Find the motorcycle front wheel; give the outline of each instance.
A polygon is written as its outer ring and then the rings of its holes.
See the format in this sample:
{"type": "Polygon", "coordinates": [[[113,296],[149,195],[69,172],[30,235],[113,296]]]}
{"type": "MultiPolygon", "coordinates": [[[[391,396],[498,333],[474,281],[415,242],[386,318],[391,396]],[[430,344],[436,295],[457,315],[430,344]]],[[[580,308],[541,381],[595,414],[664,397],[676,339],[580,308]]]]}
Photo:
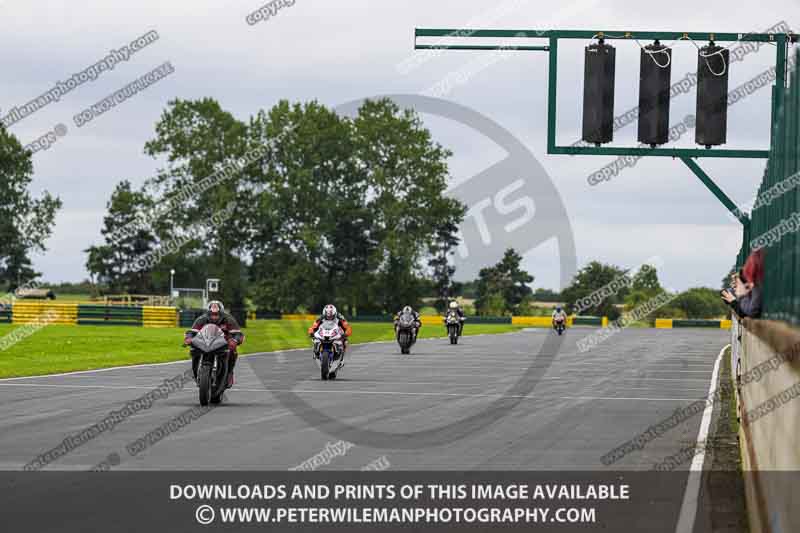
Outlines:
{"type": "Polygon", "coordinates": [[[320,355],[321,367],[320,365],[321,371],[321,380],[327,380],[329,376],[329,367],[330,357],[328,352],[322,352],[320,355]]]}
{"type": "Polygon", "coordinates": [[[211,395],[211,366],[206,364],[202,364],[198,372],[199,397],[200,405],[206,407],[209,403],[211,395]]]}

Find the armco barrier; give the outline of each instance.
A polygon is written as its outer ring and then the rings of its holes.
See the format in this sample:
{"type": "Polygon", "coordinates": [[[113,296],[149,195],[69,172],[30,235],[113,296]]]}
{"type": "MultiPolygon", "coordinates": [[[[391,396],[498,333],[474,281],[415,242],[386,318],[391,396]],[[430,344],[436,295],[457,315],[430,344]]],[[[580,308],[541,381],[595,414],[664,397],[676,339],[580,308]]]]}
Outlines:
{"type": "Polygon", "coordinates": [[[133,307],[111,306],[83,304],[77,306],[77,323],[80,325],[108,325],[112,326],[121,325],[141,326],[143,323],[143,315],[141,307],[133,307]]]}
{"type": "Polygon", "coordinates": [[[77,320],[78,308],[78,304],[54,303],[52,301],[38,300],[26,301],[16,300],[12,306],[12,321],[16,324],[23,324],[37,322],[47,315],[49,324],[75,325],[77,320]]]}
{"type": "Polygon", "coordinates": [[[572,319],[571,325],[581,325],[598,326],[605,327],[607,324],[607,317],[585,316],[573,316],[572,319]]]}
{"type": "Polygon", "coordinates": [[[731,329],[731,320],[686,319],[671,319],[659,318],[655,320],[655,327],[658,329],[684,328],[688,327],[697,328],[731,329]]]}
{"type": "Polygon", "coordinates": [[[690,327],[713,328],[720,329],[722,326],[722,320],[712,320],[690,319],[672,319],[672,328],[686,327],[690,327]]]}
{"type": "MultiPolygon", "coordinates": [[[[797,486],[792,486],[800,469],[800,333],[784,323],[774,321],[745,319],[741,331],[741,343],[738,347],[740,383],[738,393],[741,421],[739,434],[747,504],[751,533],[800,531],[800,508],[797,504],[797,486]]],[[[732,343],[738,343],[738,338],[732,337],[732,343]]]]}
{"type": "Polygon", "coordinates": [[[319,316],[312,314],[284,314],[280,317],[285,320],[295,320],[308,321],[313,322],[319,316]]]}
{"type": "MultiPolygon", "coordinates": [[[[513,316],[511,319],[511,323],[515,325],[522,325],[538,327],[548,327],[552,326],[552,318],[545,316],[513,316]]],[[[568,327],[570,324],[570,317],[568,317],[568,327]]]]}
{"type": "Polygon", "coordinates": [[[178,325],[177,310],[173,307],[164,307],[144,306],[142,309],[142,313],[143,325],[146,327],[175,327],[178,325]]]}

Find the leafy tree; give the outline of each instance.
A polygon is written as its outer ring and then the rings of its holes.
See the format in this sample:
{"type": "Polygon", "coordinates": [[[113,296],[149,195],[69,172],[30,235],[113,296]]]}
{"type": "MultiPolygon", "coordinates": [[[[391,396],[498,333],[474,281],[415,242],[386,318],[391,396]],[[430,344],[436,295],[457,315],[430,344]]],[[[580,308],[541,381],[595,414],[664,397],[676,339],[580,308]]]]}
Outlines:
{"type": "Polygon", "coordinates": [[[705,287],[691,288],[678,295],[671,305],[685,313],[686,317],[692,319],[710,319],[722,317],[728,313],[729,309],[722,301],[717,290],[705,287]]]}
{"type": "Polygon", "coordinates": [[[537,288],[533,293],[531,297],[532,301],[543,302],[557,302],[561,301],[561,295],[559,292],[549,289],[541,288],[537,288]]]}
{"type": "MultiPolygon", "coordinates": [[[[613,265],[604,264],[597,261],[592,261],[578,272],[570,285],[560,293],[568,309],[573,310],[579,300],[608,285],[614,280],[627,275],[627,271],[613,265]]],[[[627,288],[623,288],[616,293],[604,299],[600,303],[582,310],[579,314],[598,316],[608,316],[610,320],[615,320],[620,316],[620,312],[616,305],[623,302],[628,292],[627,288]]]]}
{"type": "Polygon", "coordinates": [[[453,276],[456,269],[449,261],[449,256],[451,252],[458,243],[457,228],[456,224],[449,220],[444,222],[437,230],[435,239],[430,248],[431,257],[427,263],[431,268],[436,299],[434,305],[438,312],[444,312],[449,302],[454,296],[458,287],[454,285],[453,276]]]}
{"type": "Polygon", "coordinates": [[[32,180],[33,166],[30,153],[23,148],[16,137],[11,134],[0,123],[0,285],[6,285],[9,291],[39,275],[31,267],[30,254],[46,251],[45,242],[51,235],[56,212],[61,206],[61,200],[44,191],[38,199],[33,198],[28,189],[32,180]]]}
{"type": "Polygon", "coordinates": [[[254,188],[268,193],[254,196],[247,224],[251,231],[247,241],[253,256],[252,278],[256,284],[257,304],[270,309],[292,310],[284,305],[295,305],[318,311],[325,303],[334,302],[348,310],[370,308],[369,289],[377,262],[373,212],[368,208],[366,174],[356,165],[352,124],[316,102],[291,105],[283,100],[267,113],[261,111],[250,122],[250,143],[268,147],[264,165],[249,177],[254,188]],[[277,280],[266,279],[262,273],[279,268],[297,268],[314,279],[296,280],[291,298],[277,298],[277,280]]]}
{"type": "MultiPolygon", "coordinates": [[[[253,165],[239,165],[239,172],[231,172],[217,185],[207,188],[201,185],[202,180],[219,173],[227,164],[245,161],[248,148],[247,126],[227,112],[213,99],[205,98],[197,101],[173,100],[156,125],[156,136],[145,144],[145,153],[155,158],[164,158],[168,164],[146,183],[148,190],[160,206],[169,205],[169,209],[163,210],[158,218],[157,236],[162,243],[184,234],[197,225],[209,225],[213,214],[226,210],[232,201],[242,210],[253,193],[244,184],[245,175],[253,165]],[[187,199],[177,194],[185,189],[194,193],[187,199]]],[[[204,238],[191,241],[181,249],[181,254],[190,260],[204,257],[206,267],[204,276],[222,279],[220,298],[230,307],[243,307],[245,294],[244,286],[245,270],[241,257],[245,251],[243,244],[247,229],[234,221],[212,227],[204,238]]]]}
{"type": "Polygon", "coordinates": [[[365,172],[368,189],[367,207],[374,216],[373,228],[376,241],[378,300],[385,310],[394,310],[407,303],[413,305],[420,296],[422,284],[412,282],[421,275],[419,265],[425,253],[437,239],[453,242],[458,224],[463,220],[466,207],[457,200],[445,196],[448,174],[447,159],[452,153],[434,141],[417,114],[411,110],[402,110],[390,99],[364,102],[353,124],[358,168],[365,172]]]}
{"type": "MultiPolygon", "coordinates": [[[[309,292],[297,295],[307,308],[316,310],[331,301],[351,312],[390,312],[406,304],[417,305],[426,288],[421,265],[427,254],[440,255],[453,245],[456,227],[463,217],[464,206],[444,196],[447,182],[446,150],[435,144],[417,116],[411,111],[402,111],[389,100],[364,103],[355,119],[342,118],[314,101],[305,105],[281,102],[267,113],[261,112],[249,123],[251,143],[270,145],[261,172],[250,173],[256,189],[270,193],[256,196],[248,225],[251,229],[248,239],[253,255],[253,280],[258,284],[275,285],[260,274],[274,267],[275,259],[318,267],[319,284],[299,282],[297,290],[309,292]],[[275,257],[274,250],[291,250],[275,257]]],[[[262,306],[278,305],[268,299],[277,292],[266,286],[257,293],[262,306]]]]}
{"type": "Polygon", "coordinates": [[[127,292],[135,294],[147,294],[152,292],[151,271],[138,267],[138,261],[154,248],[156,239],[151,227],[138,223],[138,217],[153,206],[153,201],[145,192],[133,190],[131,183],[124,179],[115,188],[107,205],[108,213],[104,218],[101,233],[104,238],[104,244],[90,247],[86,251],[88,255],[86,267],[99,283],[106,285],[112,293],[127,292]]]}
{"type": "Polygon", "coordinates": [[[532,294],[532,289],[528,286],[535,278],[520,267],[522,256],[513,249],[507,249],[501,261],[494,266],[480,269],[477,286],[478,297],[475,303],[478,313],[484,315],[496,313],[496,295],[500,295],[503,299],[502,314],[516,313],[521,303],[532,294]]]}
{"type": "MultiPolygon", "coordinates": [[[[656,268],[650,265],[645,264],[632,276],[630,289],[624,297],[626,311],[630,311],[645,304],[653,298],[664,292],[658,279],[656,268]]],[[[674,309],[668,306],[663,306],[646,316],[649,321],[664,316],[664,313],[674,309]]]]}
{"type": "Polygon", "coordinates": [[[640,291],[654,295],[664,291],[659,281],[656,268],[650,265],[645,264],[640,268],[632,278],[631,287],[631,291],[640,291]]]}

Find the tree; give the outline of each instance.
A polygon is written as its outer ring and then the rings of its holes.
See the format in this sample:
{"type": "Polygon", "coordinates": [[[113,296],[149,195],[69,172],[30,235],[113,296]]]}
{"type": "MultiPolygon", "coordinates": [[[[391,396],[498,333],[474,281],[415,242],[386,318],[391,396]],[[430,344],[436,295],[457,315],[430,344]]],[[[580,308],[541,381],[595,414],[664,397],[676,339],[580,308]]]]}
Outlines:
{"type": "Polygon", "coordinates": [[[364,102],[353,122],[358,169],[365,173],[368,193],[367,206],[374,218],[373,227],[376,240],[377,274],[377,296],[384,310],[395,310],[406,304],[414,305],[420,297],[425,284],[415,281],[422,277],[420,262],[435,240],[446,234],[445,241],[452,242],[455,238],[455,230],[463,219],[466,207],[455,199],[446,197],[448,172],[447,159],[452,153],[434,141],[417,114],[411,109],[402,110],[390,99],[364,102]]]}
{"type": "MultiPolygon", "coordinates": [[[[631,284],[630,289],[624,297],[626,310],[630,311],[644,304],[653,298],[664,292],[658,279],[656,268],[650,265],[644,264],[636,273],[631,280],[631,284]]],[[[661,317],[671,307],[662,307],[647,315],[650,320],[661,317]]]]}
{"type": "Polygon", "coordinates": [[[508,249],[501,260],[495,266],[483,268],[479,272],[479,277],[477,285],[478,296],[475,304],[478,314],[489,315],[497,312],[497,299],[498,295],[502,298],[503,304],[500,314],[516,313],[520,305],[532,294],[532,289],[528,286],[535,278],[520,267],[522,256],[513,249],[508,249]]]}
{"type": "Polygon", "coordinates": [[[138,223],[138,217],[153,207],[153,201],[145,192],[133,190],[130,181],[122,180],[115,188],[107,205],[108,213],[104,218],[101,233],[104,238],[104,245],[92,246],[85,250],[88,254],[86,265],[88,271],[96,278],[99,283],[107,285],[111,292],[127,292],[135,294],[149,294],[152,290],[152,282],[150,269],[140,269],[138,261],[155,247],[156,241],[152,228],[138,223]]]}
{"type": "Polygon", "coordinates": [[[435,296],[434,307],[440,312],[444,312],[449,302],[454,296],[455,291],[458,287],[454,286],[453,276],[456,270],[449,260],[449,256],[459,241],[457,234],[458,225],[451,221],[443,221],[442,225],[437,229],[434,241],[430,247],[430,258],[427,264],[431,267],[435,296]]]}
{"type": "Polygon", "coordinates": [[[706,287],[701,287],[697,288],[691,288],[677,296],[671,303],[671,305],[685,313],[686,317],[692,319],[712,319],[726,316],[729,311],[728,306],[724,304],[719,295],[719,291],[706,287]]]}
{"type": "Polygon", "coordinates": [[[654,295],[664,291],[659,281],[656,268],[650,265],[644,264],[632,278],[631,289],[633,291],[640,291],[654,295]]]}
{"type": "Polygon", "coordinates": [[[25,150],[14,135],[10,134],[0,123],[0,285],[5,285],[11,290],[39,275],[31,267],[30,254],[46,251],[45,242],[52,233],[56,213],[61,206],[61,200],[44,191],[38,199],[33,198],[28,189],[32,180],[33,166],[30,152],[25,150]]]}
{"type": "Polygon", "coordinates": [[[155,158],[165,158],[168,164],[147,182],[147,189],[159,206],[168,205],[169,209],[162,210],[158,218],[157,237],[162,243],[183,236],[194,228],[205,226],[210,230],[203,238],[190,241],[181,248],[181,254],[187,261],[194,262],[202,258],[205,266],[202,276],[222,279],[219,297],[230,308],[243,307],[245,295],[244,283],[245,273],[242,257],[245,251],[243,244],[247,235],[245,226],[233,221],[211,227],[210,220],[214,214],[224,211],[234,202],[237,209],[245,210],[254,191],[246,187],[246,174],[252,167],[246,157],[249,144],[247,125],[236,119],[210,97],[195,101],[172,100],[156,125],[156,136],[145,144],[145,153],[155,158]],[[213,176],[225,176],[211,187],[203,187],[204,180],[213,176]],[[236,172],[222,173],[223,169],[235,164],[236,172]],[[180,194],[185,191],[192,191],[190,195],[180,194]]]}
{"type": "MultiPolygon", "coordinates": [[[[578,272],[570,285],[560,293],[569,311],[573,311],[580,300],[605,287],[609,287],[614,280],[623,281],[622,285],[629,286],[630,282],[623,280],[628,272],[614,265],[603,264],[597,261],[592,261],[578,272]]],[[[620,316],[620,312],[616,305],[623,302],[628,292],[627,288],[622,288],[617,293],[606,297],[596,304],[588,307],[583,306],[579,314],[597,316],[608,316],[610,320],[614,320],[620,316]]]]}
{"type": "Polygon", "coordinates": [[[278,293],[275,281],[264,279],[263,273],[275,269],[275,261],[287,261],[286,265],[305,265],[302,270],[316,279],[300,283],[291,298],[281,298],[281,306],[299,299],[305,308],[317,310],[330,301],[352,312],[391,312],[406,304],[417,306],[427,285],[422,266],[427,254],[444,255],[455,240],[455,230],[463,217],[464,205],[446,197],[448,152],[434,142],[413,111],[402,111],[388,99],[363,104],[355,119],[341,117],[318,103],[296,104],[281,101],[267,113],[261,111],[249,124],[251,143],[270,146],[261,169],[248,175],[255,189],[268,193],[255,196],[248,224],[253,261],[252,280],[264,290],[257,290],[259,304],[270,307],[280,304],[269,299],[278,293]]]}
{"type": "Polygon", "coordinates": [[[541,288],[537,288],[533,293],[531,297],[531,301],[544,302],[557,302],[561,301],[561,295],[559,292],[549,289],[541,288]]]}
{"type": "Polygon", "coordinates": [[[267,309],[292,310],[298,306],[317,311],[326,303],[333,302],[351,312],[356,309],[370,310],[369,292],[377,262],[373,212],[367,205],[366,173],[356,163],[352,123],[316,102],[291,105],[284,100],[267,112],[260,112],[250,121],[250,143],[269,147],[262,167],[249,175],[251,186],[265,193],[254,196],[247,224],[250,229],[248,244],[253,256],[251,278],[256,285],[256,302],[267,309]],[[281,280],[268,279],[264,273],[282,269],[298,269],[288,275],[295,277],[291,293],[279,298],[281,280]]]}

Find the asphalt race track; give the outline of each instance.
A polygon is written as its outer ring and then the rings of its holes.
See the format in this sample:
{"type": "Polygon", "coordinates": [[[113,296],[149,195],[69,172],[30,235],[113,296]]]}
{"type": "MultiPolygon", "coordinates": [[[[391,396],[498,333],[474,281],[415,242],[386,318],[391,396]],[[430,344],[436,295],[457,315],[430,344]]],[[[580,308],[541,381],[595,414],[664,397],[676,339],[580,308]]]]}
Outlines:
{"type": "MultiPolygon", "coordinates": [[[[358,470],[366,466],[405,470],[558,470],[647,469],[696,440],[701,416],[693,417],[609,467],[599,460],[604,454],[697,399],[706,398],[715,361],[728,336],[728,331],[704,329],[632,329],[621,331],[587,353],[578,353],[575,341],[596,331],[592,328],[571,328],[557,352],[539,351],[557,337],[543,329],[500,335],[465,337],[454,347],[445,339],[419,340],[409,356],[401,356],[394,342],[354,346],[339,379],[323,383],[308,349],[240,357],[236,386],[226,393],[226,401],[132,455],[126,446],[199,405],[193,382],[124,420],[46,466],[46,470],[87,470],[116,453],[119,459],[113,470],[287,470],[318,456],[314,469],[358,470]],[[425,439],[431,434],[448,436],[447,443],[425,439]],[[531,386],[520,388],[521,376],[531,386]],[[530,388],[526,395],[513,392],[530,388]]],[[[15,470],[137,398],[189,368],[187,362],[123,368],[45,377],[0,380],[0,470],[15,470]]]]}

